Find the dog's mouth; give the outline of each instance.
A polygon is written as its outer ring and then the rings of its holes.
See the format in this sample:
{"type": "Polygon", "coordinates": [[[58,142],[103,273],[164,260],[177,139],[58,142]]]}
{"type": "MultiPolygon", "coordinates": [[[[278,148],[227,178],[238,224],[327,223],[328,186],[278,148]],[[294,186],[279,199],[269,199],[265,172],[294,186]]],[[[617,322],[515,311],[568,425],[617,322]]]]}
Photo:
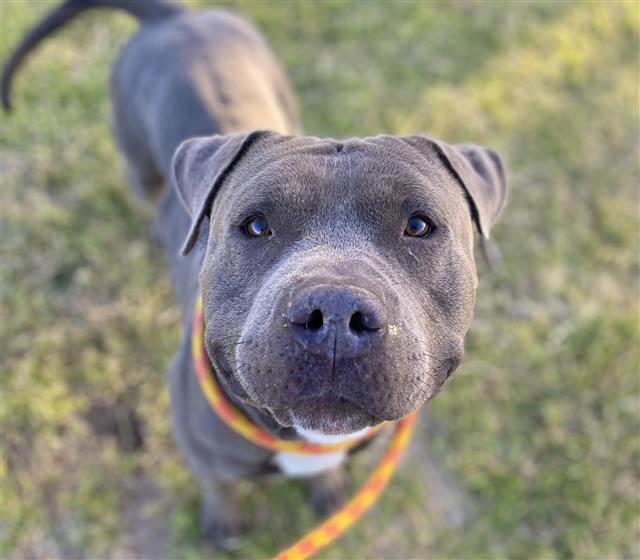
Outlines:
{"type": "Polygon", "coordinates": [[[273,407],[255,402],[245,390],[231,371],[224,368],[217,368],[218,372],[222,373],[229,396],[246,405],[258,408],[271,417],[280,427],[291,428],[298,428],[330,435],[338,435],[349,434],[381,423],[384,419],[378,418],[350,400],[331,391],[327,393],[301,399],[294,403],[285,407],[273,407]]]}
{"type": "Polygon", "coordinates": [[[349,434],[378,424],[382,421],[366,411],[361,407],[347,399],[337,395],[330,394],[302,400],[288,410],[289,421],[294,427],[329,435],[338,435],[349,434]]]}

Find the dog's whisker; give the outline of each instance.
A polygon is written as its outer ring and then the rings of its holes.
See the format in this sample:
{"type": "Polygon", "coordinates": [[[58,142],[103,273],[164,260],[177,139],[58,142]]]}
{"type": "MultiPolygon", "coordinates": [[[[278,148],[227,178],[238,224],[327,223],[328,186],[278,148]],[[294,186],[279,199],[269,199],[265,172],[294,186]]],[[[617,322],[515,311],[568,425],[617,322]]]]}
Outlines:
{"type": "Polygon", "coordinates": [[[245,344],[250,344],[254,341],[251,339],[247,340],[242,340],[240,341],[217,345],[218,348],[220,348],[225,351],[234,350],[239,346],[245,344]]]}

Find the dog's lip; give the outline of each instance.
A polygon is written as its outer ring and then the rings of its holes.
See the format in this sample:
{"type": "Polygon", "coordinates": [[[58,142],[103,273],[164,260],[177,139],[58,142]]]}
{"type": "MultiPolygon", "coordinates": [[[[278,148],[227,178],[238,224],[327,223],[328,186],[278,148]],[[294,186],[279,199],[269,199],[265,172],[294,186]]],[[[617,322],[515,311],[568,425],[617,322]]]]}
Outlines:
{"type": "MultiPolygon", "coordinates": [[[[230,382],[226,388],[231,397],[247,405],[263,410],[277,422],[281,427],[292,427],[295,420],[299,420],[300,426],[306,428],[305,418],[310,419],[314,426],[323,422],[323,417],[327,424],[351,423],[359,422],[359,429],[376,425],[386,420],[369,412],[359,403],[332,391],[302,398],[292,403],[281,403],[277,405],[254,402],[231,374],[228,379],[230,382]]],[[[345,430],[340,430],[335,433],[343,433],[345,430]]]]}
{"type": "Polygon", "coordinates": [[[380,424],[381,420],[366,410],[360,405],[340,395],[330,394],[302,399],[289,408],[289,414],[296,425],[302,428],[318,431],[328,435],[340,435],[380,424]]]}
{"type": "Polygon", "coordinates": [[[233,374],[233,369],[225,367],[220,363],[215,369],[225,381],[225,390],[231,399],[262,411],[268,415],[274,422],[282,428],[291,428],[297,420],[300,427],[324,432],[331,435],[340,435],[367,427],[378,425],[386,420],[366,410],[361,404],[338,392],[334,389],[314,395],[301,398],[291,403],[264,403],[255,402],[233,374]]]}

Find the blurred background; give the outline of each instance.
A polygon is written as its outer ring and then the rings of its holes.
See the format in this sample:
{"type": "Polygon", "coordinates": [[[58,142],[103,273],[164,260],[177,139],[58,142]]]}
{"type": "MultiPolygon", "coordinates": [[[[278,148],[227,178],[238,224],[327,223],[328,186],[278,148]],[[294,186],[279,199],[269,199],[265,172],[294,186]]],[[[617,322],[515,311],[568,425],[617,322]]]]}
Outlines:
{"type": "MultiPolygon", "coordinates": [[[[638,232],[639,4],[635,2],[237,2],[215,2],[248,18],[269,40],[295,85],[307,134],[341,137],[422,132],[448,141],[484,144],[496,149],[508,164],[511,200],[493,234],[504,256],[504,265],[492,273],[477,251],[480,281],[476,316],[467,341],[467,359],[442,393],[426,407],[423,421],[398,476],[373,513],[322,556],[333,558],[638,558],[640,475],[638,232]]],[[[133,200],[111,132],[108,82],[111,63],[137,25],[124,14],[107,12],[85,13],[33,55],[16,78],[13,115],[2,114],[2,493],[1,556],[7,558],[211,558],[197,529],[197,486],[171,439],[166,371],[180,336],[179,311],[174,304],[163,254],[148,236],[154,209],[133,200]]],[[[245,497],[253,528],[235,558],[268,557],[312,526],[316,518],[306,504],[303,484],[275,480],[258,493],[248,486],[245,497]]],[[[52,3],[9,0],[1,2],[2,59],[52,3]]],[[[369,458],[362,458],[352,467],[356,481],[367,475],[369,458]]],[[[196,10],[213,6],[207,2],[190,2],[196,10]]]]}

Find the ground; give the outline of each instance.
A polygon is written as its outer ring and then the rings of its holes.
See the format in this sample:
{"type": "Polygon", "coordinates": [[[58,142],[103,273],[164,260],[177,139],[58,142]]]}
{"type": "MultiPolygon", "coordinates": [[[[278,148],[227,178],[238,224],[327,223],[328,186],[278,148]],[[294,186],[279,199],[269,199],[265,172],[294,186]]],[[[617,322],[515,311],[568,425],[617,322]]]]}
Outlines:
{"type": "MultiPolygon", "coordinates": [[[[289,73],[299,97],[306,133],[339,137],[422,132],[450,141],[488,144],[505,157],[511,189],[509,204],[493,235],[503,255],[503,265],[491,272],[478,252],[480,286],[464,364],[426,411],[406,461],[376,510],[322,556],[333,558],[638,558],[640,451],[638,300],[638,59],[639,5],[635,2],[331,2],[220,2],[248,18],[266,35],[289,73]]],[[[211,558],[197,528],[198,496],[194,481],[172,440],[168,418],[167,367],[180,336],[178,308],[174,305],[162,254],[148,236],[154,209],[133,199],[110,131],[109,66],[136,25],[125,14],[85,14],[35,52],[16,79],[14,114],[2,114],[2,490],[1,557],[10,558],[211,558]]],[[[246,487],[253,528],[234,558],[269,557],[314,523],[302,484],[276,480],[263,488],[246,487]]],[[[51,3],[1,0],[2,59],[51,3]]],[[[353,468],[356,481],[365,477],[370,459],[364,458],[353,468]]]]}

